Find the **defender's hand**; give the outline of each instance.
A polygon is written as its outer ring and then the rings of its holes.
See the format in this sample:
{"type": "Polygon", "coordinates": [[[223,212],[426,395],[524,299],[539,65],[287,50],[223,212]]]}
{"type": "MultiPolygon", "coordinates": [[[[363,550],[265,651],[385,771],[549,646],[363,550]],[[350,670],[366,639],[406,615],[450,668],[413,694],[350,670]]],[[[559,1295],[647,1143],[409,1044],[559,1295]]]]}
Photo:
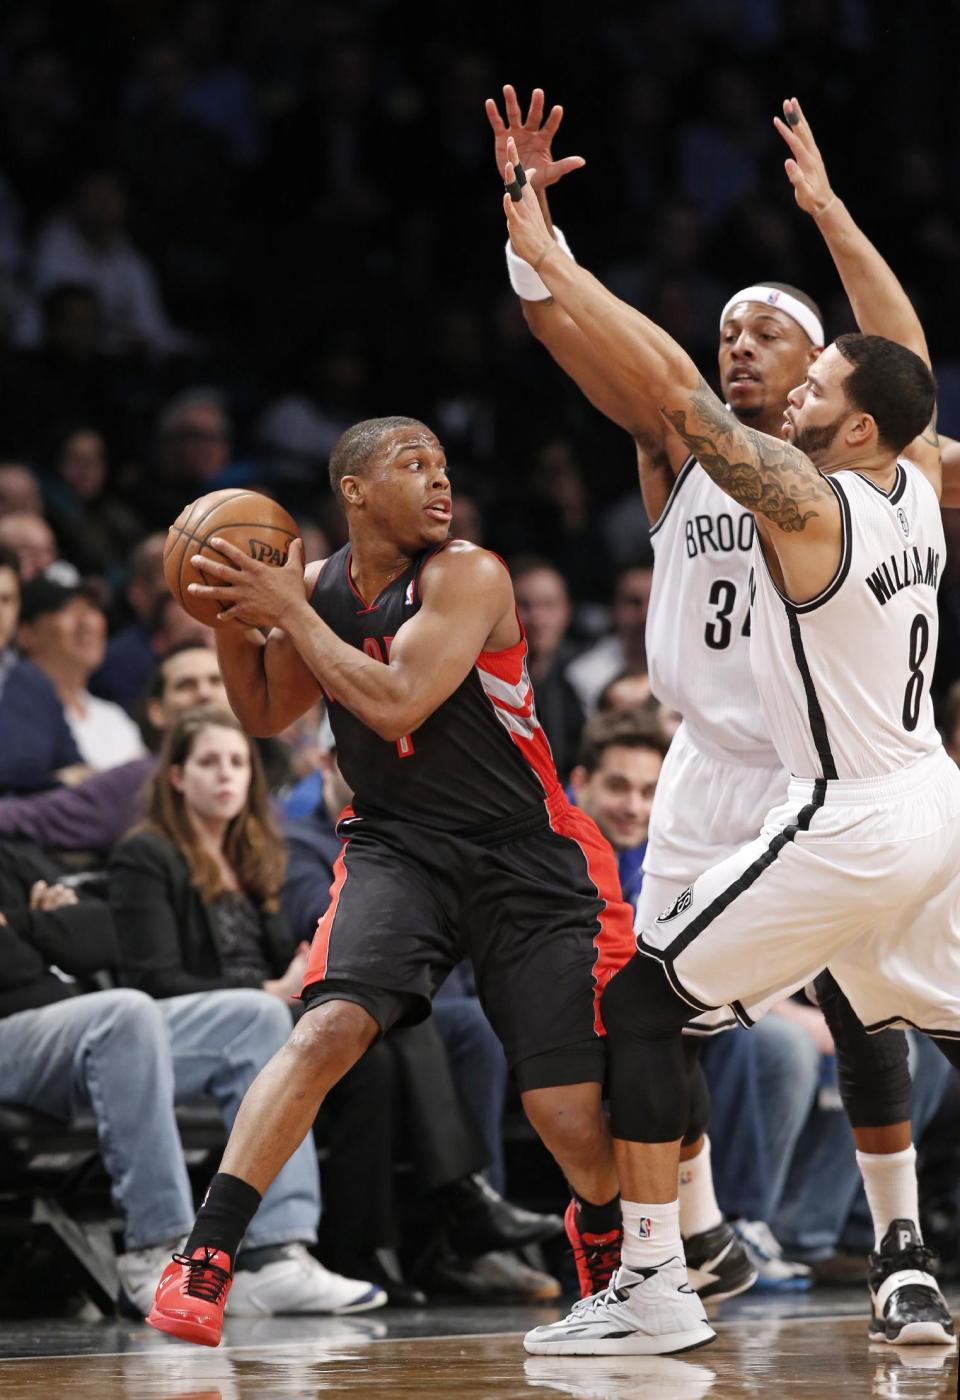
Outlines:
{"type": "MultiPolygon", "coordinates": [[[[533,190],[533,182],[536,172],[535,168],[523,171],[527,178],[520,191],[520,198],[514,202],[509,191],[504,194],[503,201],[510,241],[517,255],[529,263],[536,271],[544,257],[558,246],[547,228],[536,194],[533,190]]],[[[513,137],[507,137],[507,158],[504,168],[504,184],[509,187],[514,184],[517,166],[521,165],[513,137]]]]}
{"type": "Polygon", "coordinates": [[[189,591],[196,596],[212,598],[223,605],[218,621],[235,621],[247,627],[283,627],[284,619],[305,604],[303,546],[299,537],[292,541],[286,563],[281,566],[269,565],[254,559],[228,541],[216,536],[211,541],[211,545],[231,561],[230,566],[197,554],[191,561],[211,582],[207,584],[189,584],[189,591]]]}
{"type": "Polygon", "coordinates": [[[800,208],[815,218],[823,214],[835,198],[828,179],[823,159],[814,140],[811,129],[803,114],[797,98],[783,100],[784,119],[774,116],[773,123],[791,151],[791,157],[785,161],[785,170],[794,190],[796,201],[800,208]]]}
{"type": "Polygon", "coordinates": [[[536,174],[532,182],[534,189],[544,189],[557,182],[565,175],[584,166],[586,162],[581,156],[571,156],[554,161],[552,157],[552,143],[562,121],[563,107],[554,104],[544,122],[544,92],[540,87],[533,90],[527,115],[524,120],[514,87],[506,84],[503,89],[506,124],[494,99],[486,99],[485,110],[495,137],[495,157],[498,171],[502,172],[507,160],[507,139],[514,138],[520,162],[526,167],[534,167],[536,174]]]}

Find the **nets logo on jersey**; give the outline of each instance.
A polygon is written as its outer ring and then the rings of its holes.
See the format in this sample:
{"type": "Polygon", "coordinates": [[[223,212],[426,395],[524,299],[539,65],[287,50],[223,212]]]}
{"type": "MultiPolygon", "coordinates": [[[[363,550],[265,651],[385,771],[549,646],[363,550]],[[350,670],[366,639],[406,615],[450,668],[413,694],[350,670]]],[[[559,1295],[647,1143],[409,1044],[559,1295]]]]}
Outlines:
{"type": "Polygon", "coordinates": [[[688,887],[675,899],[673,903],[658,916],[657,922],[668,922],[685,912],[692,905],[692,887],[688,887]]]}
{"type": "Polygon", "coordinates": [[[905,538],[910,539],[910,526],[909,521],[902,507],[898,507],[896,513],[898,522],[904,534],[905,538]]]}

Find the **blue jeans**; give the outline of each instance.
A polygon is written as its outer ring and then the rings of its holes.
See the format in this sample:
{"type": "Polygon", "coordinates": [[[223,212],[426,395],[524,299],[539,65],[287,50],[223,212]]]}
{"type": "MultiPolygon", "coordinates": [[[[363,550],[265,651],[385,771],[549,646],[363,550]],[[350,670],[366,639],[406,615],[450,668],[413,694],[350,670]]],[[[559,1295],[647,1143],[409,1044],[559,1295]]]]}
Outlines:
{"type": "Polygon", "coordinates": [[[501,1194],[505,1192],[505,1176],[502,1131],[503,1110],[508,1078],[508,1069],[503,1049],[476,996],[443,995],[433,1001],[433,1017],[439,1034],[445,1045],[454,1079],[461,1098],[486,1148],[490,1161],[486,1174],[493,1188],[501,1194]]]}
{"type": "Polygon", "coordinates": [[[724,1213],[733,1219],[770,1220],[780,1197],[793,1150],[815,1097],[819,1073],[819,1056],[809,1036],[799,1026],[772,1012],[749,1030],[740,1027],[709,1038],[703,1048],[703,1065],[711,1093],[711,1156],[717,1200],[724,1213]]]}
{"type": "MultiPolygon", "coordinates": [[[[103,1159],[117,1206],[124,1212],[127,1249],[140,1249],[188,1234],[195,1212],[173,1107],[208,1094],[216,1100],[228,1127],[232,1125],[244,1093],[267,1060],[285,1043],[292,1023],[284,1002],[263,991],[247,989],[206,992],[159,1001],[130,988],[88,994],[0,1019],[0,1093],[4,1101],[29,1107],[66,1121],[83,1108],[94,1112],[103,1159]]],[[[309,1135],[271,1185],[245,1239],[250,1246],[315,1240],[320,1207],[319,1174],[309,1135]]]]}
{"type": "MultiPolygon", "coordinates": [[[[775,1234],[792,1257],[814,1259],[834,1254],[841,1239],[853,1249],[873,1249],[874,1235],[857,1165],[852,1133],[842,1109],[814,1106],[797,1144],[780,1210],[772,1222],[775,1234]]],[[[912,1125],[914,1141],[918,1140],[938,1109],[952,1068],[928,1037],[908,1031],[912,1095],[912,1125]]]]}

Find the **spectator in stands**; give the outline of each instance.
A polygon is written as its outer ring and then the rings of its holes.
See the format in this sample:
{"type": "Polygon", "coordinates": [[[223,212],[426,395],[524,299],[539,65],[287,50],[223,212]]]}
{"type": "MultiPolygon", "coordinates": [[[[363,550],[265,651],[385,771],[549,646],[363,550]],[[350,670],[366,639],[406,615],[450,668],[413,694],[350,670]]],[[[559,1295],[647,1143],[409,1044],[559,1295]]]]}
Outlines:
{"type": "Polygon", "coordinates": [[[17,553],[0,545],[0,793],[35,792],[59,782],[70,783],[79,781],[87,772],[64,714],[63,706],[52,683],[33,663],[19,655],[13,644],[20,614],[20,567],[17,553]]]}
{"type": "Polygon", "coordinates": [[[594,715],[584,729],[578,761],[571,774],[570,784],[575,802],[592,817],[617,854],[623,897],[634,904],[642,882],[642,862],[646,849],[650,812],[668,742],[654,713],[636,709],[608,711],[594,715]]]}
{"type": "Polygon", "coordinates": [[[40,296],[63,281],[88,286],[96,292],[101,313],[99,349],[107,353],[141,353],[161,358],[188,348],[189,339],[172,324],[163,304],[154,271],[145,257],[135,247],[128,236],[126,195],[117,172],[109,169],[94,169],[78,177],[70,206],[54,217],[39,236],[34,271],[35,287],[40,296]]]}
{"type": "MultiPolygon", "coordinates": [[[[405,1117],[411,1126],[407,1143],[416,1163],[418,1188],[431,1196],[446,1227],[448,1246],[431,1264],[427,1282],[443,1290],[482,1296],[554,1297],[559,1289],[555,1281],[504,1251],[560,1232],[559,1219],[523,1211],[501,1197],[504,1181],[501,1129],[507,1074],[503,1052],[480,1007],[466,964],[454,971],[434,1000],[431,1021],[389,1034],[385,1043],[395,1055],[405,1098],[405,1117]],[[494,1187],[481,1175],[487,1167],[494,1187]]],[[[337,764],[332,729],[324,721],[319,736],[319,758],[323,780],[322,798],[312,815],[283,824],[290,857],[281,899],[291,927],[299,934],[311,936],[329,905],[335,863],[343,845],[335,830],[338,818],[353,796],[337,764]]],[[[372,1272],[369,1259],[357,1254],[358,1242],[344,1227],[362,1206],[359,1201],[343,1221],[331,1210],[325,1223],[325,1238],[338,1267],[372,1272]]],[[[340,1181],[340,1195],[347,1194],[348,1183],[340,1181]]]]}
{"type": "MultiPolygon", "coordinates": [[[[110,864],[110,899],[118,932],[124,978],[158,1000],[198,993],[195,1010],[202,1020],[215,1004],[208,994],[247,988],[270,1030],[267,1054],[258,1053],[258,1068],[285,1043],[290,1027],[290,999],[299,996],[309,945],[295,943],[278,908],[286,853],[268,810],[263,774],[252,742],[228,710],[206,709],[185,713],[168,732],[149,791],[147,822],[117,846],[110,864]]],[[[305,1248],[315,1242],[319,1211],[319,1181],[313,1145],[305,1141],[292,1156],[278,1179],[285,1179],[286,1202],[239,1258],[248,1262],[238,1307],[234,1282],[232,1312],[351,1312],[381,1305],[387,1297],[376,1285],[327,1272],[305,1248]]],[[[224,1106],[231,1121],[239,1106],[239,1096],[224,1106]]],[[[178,1060],[184,1051],[176,1035],[172,1036],[178,1060]]]]}
{"type": "Polygon", "coordinates": [[[613,631],[573,661],[567,668],[567,676],[576,691],[587,714],[592,713],[599,695],[607,683],[620,673],[645,674],[647,670],[645,642],[646,619],[652,581],[652,568],[643,564],[631,564],[620,569],[616,579],[612,609],[613,631]]]}
{"type": "Polygon", "coordinates": [[[126,763],[146,753],[142,738],[136,723],[117,704],[93,696],[87,687],[90,677],[104,659],[107,624],[98,591],[81,584],[69,585],[45,572],[23,586],[18,640],[25,654],[50,679],[58,695],[83,761],[96,771],[126,763]]]}
{"type": "Polygon", "coordinates": [[[23,583],[27,583],[55,563],[58,557],[55,538],[52,529],[40,513],[14,512],[0,517],[0,544],[15,552],[19,560],[19,574],[23,583]]]}
{"type": "Polygon", "coordinates": [[[155,667],[157,658],[151,624],[162,600],[168,596],[163,574],[163,553],[166,536],[164,532],[156,532],[141,540],[129,557],[126,600],[134,618],[118,630],[108,641],[105,660],[90,681],[93,693],[115,701],[130,712],[141,698],[155,667]]]}
{"type": "MultiPolygon", "coordinates": [[[[23,797],[0,797],[0,835],[26,837],[45,847],[105,855],[141,817],[141,795],[156,766],[153,756],[147,756],[88,776],[71,788],[60,788],[23,797]]],[[[216,653],[210,648],[188,642],[172,650],[155,668],[145,708],[145,724],[157,734],[165,731],[187,710],[209,706],[228,707],[216,653]]]]}
{"type": "Polygon", "coordinates": [[[564,670],[573,656],[573,649],[566,639],[572,616],[572,607],[566,582],[562,574],[545,559],[524,554],[511,561],[510,568],[518,610],[526,634],[530,677],[535,690],[537,715],[549,741],[561,780],[566,781],[575,760],[585,716],[580,701],[564,670]]]}
{"type": "Polygon", "coordinates": [[[42,515],[43,503],[39,482],[27,466],[12,462],[0,463],[0,517],[20,513],[42,515]]]}
{"type": "Polygon", "coordinates": [[[212,388],[196,388],[180,393],[166,404],[159,417],[157,446],[159,477],[151,494],[150,508],[155,525],[166,530],[187,503],[199,496],[220,487],[231,461],[232,427],[222,394],[212,388]]]}
{"type": "Polygon", "coordinates": [[[62,554],[84,575],[97,574],[117,584],[125,578],[127,556],[144,534],[143,525],[132,508],[109,491],[109,468],[106,442],[102,433],[88,423],[80,422],[59,430],[55,435],[47,457],[43,488],[48,518],[54,530],[62,554]]]}

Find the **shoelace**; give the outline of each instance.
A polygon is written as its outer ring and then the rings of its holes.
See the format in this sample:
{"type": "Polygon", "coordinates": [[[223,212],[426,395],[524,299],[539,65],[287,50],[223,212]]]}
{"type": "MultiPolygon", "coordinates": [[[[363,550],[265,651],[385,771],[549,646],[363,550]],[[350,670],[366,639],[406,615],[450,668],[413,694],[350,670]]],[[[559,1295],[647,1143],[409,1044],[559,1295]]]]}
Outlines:
{"type": "Polygon", "coordinates": [[[603,1243],[589,1244],[581,1243],[573,1247],[574,1258],[578,1265],[582,1259],[590,1280],[605,1288],[620,1261],[620,1253],[622,1242],[621,1234],[617,1230],[609,1241],[603,1243]],[[598,1275],[605,1276],[607,1281],[600,1285],[598,1275]]]}
{"type": "Polygon", "coordinates": [[[884,1280],[894,1273],[911,1270],[932,1274],[935,1256],[930,1248],[921,1244],[917,1244],[890,1256],[874,1255],[884,1280]]]}
{"type": "Polygon", "coordinates": [[[202,1260],[179,1254],[173,1255],[173,1261],[188,1268],[189,1276],[185,1289],[186,1294],[214,1304],[219,1302],[230,1280],[231,1275],[227,1270],[211,1262],[212,1257],[216,1251],[205,1247],[205,1256],[202,1260]]]}

